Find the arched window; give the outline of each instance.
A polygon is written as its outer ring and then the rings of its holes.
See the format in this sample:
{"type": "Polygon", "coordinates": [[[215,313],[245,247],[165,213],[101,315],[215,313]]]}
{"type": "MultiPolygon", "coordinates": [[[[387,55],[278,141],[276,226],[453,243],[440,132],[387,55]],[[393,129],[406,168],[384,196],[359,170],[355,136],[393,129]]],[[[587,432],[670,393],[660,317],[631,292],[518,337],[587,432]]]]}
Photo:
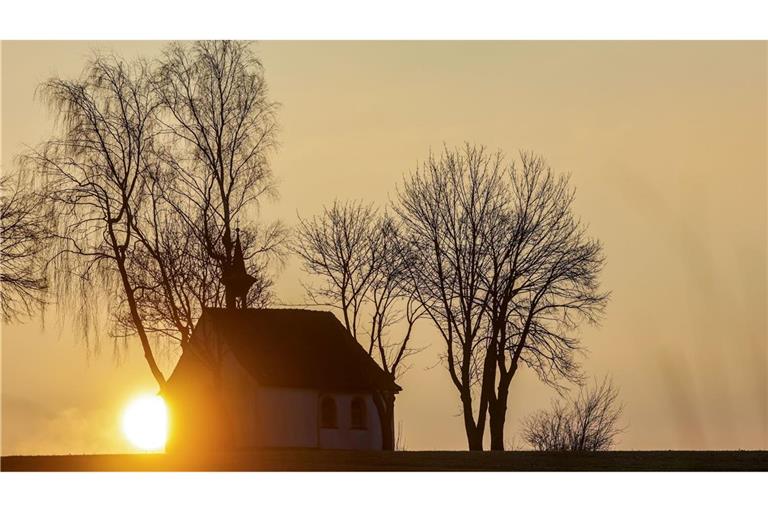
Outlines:
{"type": "Polygon", "coordinates": [[[337,428],[337,409],[335,399],[329,396],[322,397],[320,408],[320,428],[337,428]]]}
{"type": "Polygon", "coordinates": [[[365,401],[360,397],[354,397],[351,403],[351,429],[367,429],[366,416],[366,408],[365,401]]]}

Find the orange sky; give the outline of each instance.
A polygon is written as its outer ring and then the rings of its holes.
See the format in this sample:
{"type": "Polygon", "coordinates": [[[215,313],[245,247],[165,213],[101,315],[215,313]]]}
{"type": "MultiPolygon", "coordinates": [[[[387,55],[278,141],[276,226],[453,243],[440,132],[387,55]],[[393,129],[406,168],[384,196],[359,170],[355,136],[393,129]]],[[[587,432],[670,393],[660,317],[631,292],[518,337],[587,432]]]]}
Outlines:
{"type": "MultiPolygon", "coordinates": [[[[385,205],[397,182],[434,148],[470,141],[507,151],[530,149],[544,154],[555,169],[572,172],[577,212],[605,246],[604,287],[613,293],[603,326],[581,331],[590,352],[584,366],[595,377],[610,373],[621,390],[627,426],[617,449],[768,449],[768,361],[766,283],[768,116],[768,44],[754,42],[262,42],[257,47],[274,100],[281,102],[281,146],[272,163],[280,184],[281,199],[264,207],[265,215],[294,224],[297,212],[310,216],[335,198],[365,199],[385,205]]],[[[59,325],[52,310],[43,327],[37,318],[23,325],[2,325],[2,454],[109,452],[131,450],[118,429],[119,414],[126,401],[138,392],[153,390],[153,381],[136,346],[115,352],[112,341],[88,345],[71,325],[59,325]]],[[[2,42],[2,169],[9,169],[23,145],[39,143],[51,129],[51,117],[33,97],[35,85],[51,76],[76,77],[93,48],[112,49],[126,56],[156,57],[162,42],[2,42]]],[[[413,359],[413,367],[402,379],[396,410],[409,449],[464,449],[466,445],[457,397],[444,369],[435,363],[443,344],[425,321],[417,330],[415,343],[429,347],[413,359]]],[[[522,416],[547,404],[554,393],[523,370],[512,385],[508,430],[512,440],[522,416]]],[[[286,303],[302,302],[301,271],[295,260],[290,259],[277,280],[276,295],[286,303]]],[[[173,367],[174,353],[163,358],[166,371],[173,367]]]]}

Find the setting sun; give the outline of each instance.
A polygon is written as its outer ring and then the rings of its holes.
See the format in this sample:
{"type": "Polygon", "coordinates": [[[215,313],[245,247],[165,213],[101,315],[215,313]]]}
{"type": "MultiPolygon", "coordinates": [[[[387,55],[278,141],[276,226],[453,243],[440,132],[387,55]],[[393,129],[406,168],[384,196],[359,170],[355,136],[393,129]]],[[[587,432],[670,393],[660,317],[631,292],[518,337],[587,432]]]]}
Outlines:
{"type": "Polygon", "coordinates": [[[123,413],[122,424],[123,431],[126,437],[133,445],[142,450],[152,451],[162,449],[166,442],[168,423],[167,409],[164,401],[161,397],[154,395],[144,395],[136,398],[128,404],[123,413]]]}

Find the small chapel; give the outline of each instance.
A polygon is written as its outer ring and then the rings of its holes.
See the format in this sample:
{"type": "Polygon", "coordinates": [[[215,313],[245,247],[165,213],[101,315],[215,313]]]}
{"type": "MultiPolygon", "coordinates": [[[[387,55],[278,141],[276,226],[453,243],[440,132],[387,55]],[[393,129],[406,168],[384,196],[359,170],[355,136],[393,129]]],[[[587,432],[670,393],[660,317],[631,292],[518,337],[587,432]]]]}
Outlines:
{"type": "Polygon", "coordinates": [[[246,271],[239,233],[234,244],[232,265],[223,273],[223,280],[232,295],[227,298],[228,308],[205,308],[167,384],[164,395],[169,407],[171,427],[166,450],[171,451],[265,448],[300,448],[386,450],[394,449],[394,398],[401,389],[390,375],[377,364],[331,312],[297,309],[245,308],[246,296],[254,280],[246,271]]]}

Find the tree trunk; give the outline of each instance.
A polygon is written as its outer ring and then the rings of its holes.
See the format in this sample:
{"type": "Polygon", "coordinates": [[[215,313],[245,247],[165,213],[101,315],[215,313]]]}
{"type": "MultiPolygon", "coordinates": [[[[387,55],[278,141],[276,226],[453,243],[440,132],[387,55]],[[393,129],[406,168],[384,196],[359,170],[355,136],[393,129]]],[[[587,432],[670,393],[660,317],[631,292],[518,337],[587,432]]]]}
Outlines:
{"type": "Polygon", "coordinates": [[[510,369],[507,373],[502,373],[500,377],[495,400],[489,404],[489,421],[491,440],[491,449],[495,451],[501,451],[505,450],[504,437],[504,429],[506,418],[509,389],[512,379],[516,372],[517,365],[514,361],[510,369]]]}
{"type": "Polygon", "coordinates": [[[477,425],[474,420],[473,415],[471,401],[463,400],[463,413],[469,451],[482,451],[483,447],[484,425],[477,425]]]}
{"type": "Polygon", "coordinates": [[[139,314],[137,305],[133,289],[130,284],[124,260],[119,256],[117,258],[117,264],[132,319],[142,346],[144,355],[152,374],[159,386],[161,393],[165,391],[166,381],[156,362],[141,318],[139,314]]]}
{"type": "Polygon", "coordinates": [[[467,430],[468,447],[470,451],[483,451],[483,431],[476,427],[472,427],[467,430]]]}
{"type": "Polygon", "coordinates": [[[395,449],[394,430],[394,409],[395,397],[393,393],[374,393],[373,396],[374,403],[378,411],[381,425],[382,437],[382,450],[391,451],[395,449]]]}
{"type": "Polygon", "coordinates": [[[506,396],[501,397],[489,406],[489,421],[491,441],[491,451],[501,451],[505,450],[504,437],[504,429],[506,417],[506,412],[507,408],[506,403],[506,396]]]}

